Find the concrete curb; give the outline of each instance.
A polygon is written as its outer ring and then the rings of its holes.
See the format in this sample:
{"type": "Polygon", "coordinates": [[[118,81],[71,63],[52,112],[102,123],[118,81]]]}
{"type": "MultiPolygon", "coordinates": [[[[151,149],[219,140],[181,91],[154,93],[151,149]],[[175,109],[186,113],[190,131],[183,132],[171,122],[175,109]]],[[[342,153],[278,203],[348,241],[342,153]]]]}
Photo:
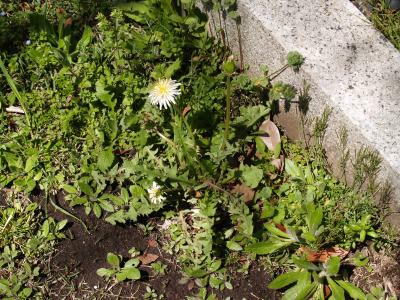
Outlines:
{"type": "MultiPolygon", "coordinates": [[[[400,52],[379,32],[373,26],[357,8],[347,0],[278,0],[239,0],[238,4],[241,21],[242,42],[245,63],[250,65],[250,73],[259,73],[259,65],[268,65],[272,71],[285,64],[287,52],[297,50],[306,57],[306,61],[300,72],[286,71],[278,79],[292,84],[300,89],[304,79],[311,85],[310,94],[312,98],[308,118],[320,116],[326,106],[333,109],[325,140],[328,157],[333,165],[337,165],[339,155],[337,134],[343,125],[349,130],[349,147],[352,153],[363,145],[377,150],[383,160],[380,176],[382,180],[390,179],[394,189],[394,199],[393,208],[400,207],[400,52]]],[[[277,120],[287,129],[288,136],[298,138],[298,129],[292,124],[298,124],[295,108],[287,113],[281,113],[277,120]]],[[[228,21],[226,28],[229,45],[237,54],[238,46],[236,26],[228,21]]],[[[400,215],[393,214],[390,220],[400,226],[400,215]]]]}

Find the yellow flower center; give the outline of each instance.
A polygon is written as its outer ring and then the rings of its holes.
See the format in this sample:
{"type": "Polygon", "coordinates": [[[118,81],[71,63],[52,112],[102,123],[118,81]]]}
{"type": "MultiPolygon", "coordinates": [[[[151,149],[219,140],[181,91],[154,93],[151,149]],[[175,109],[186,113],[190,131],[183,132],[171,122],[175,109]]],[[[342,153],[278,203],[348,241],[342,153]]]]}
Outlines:
{"type": "Polygon", "coordinates": [[[167,85],[165,84],[159,84],[158,89],[159,94],[162,96],[165,96],[163,95],[167,94],[167,85]]]}

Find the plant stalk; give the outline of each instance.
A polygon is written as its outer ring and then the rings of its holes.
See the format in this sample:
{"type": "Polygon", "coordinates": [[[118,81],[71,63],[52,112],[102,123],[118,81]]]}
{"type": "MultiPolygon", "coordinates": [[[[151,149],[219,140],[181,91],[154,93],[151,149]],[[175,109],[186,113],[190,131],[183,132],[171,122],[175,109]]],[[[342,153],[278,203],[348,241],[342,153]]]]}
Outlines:
{"type": "Polygon", "coordinates": [[[231,101],[231,76],[229,75],[227,79],[226,98],[226,107],[225,124],[224,137],[223,142],[221,146],[221,150],[223,150],[225,148],[229,135],[230,121],[231,101]]]}

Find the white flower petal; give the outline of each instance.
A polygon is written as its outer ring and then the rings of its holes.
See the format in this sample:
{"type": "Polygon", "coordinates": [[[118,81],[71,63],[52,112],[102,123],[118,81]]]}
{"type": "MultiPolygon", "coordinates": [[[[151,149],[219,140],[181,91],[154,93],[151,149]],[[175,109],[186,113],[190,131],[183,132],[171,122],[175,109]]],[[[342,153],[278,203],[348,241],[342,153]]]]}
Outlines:
{"type": "Polygon", "coordinates": [[[176,97],[180,95],[180,91],[179,88],[181,84],[176,82],[175,80],[169,79],[160,79],[153,87],[148,96],[151,104],[159,106],[160,110],[165,108],[166,109],[171,105],[176,103],[176,97]]]}

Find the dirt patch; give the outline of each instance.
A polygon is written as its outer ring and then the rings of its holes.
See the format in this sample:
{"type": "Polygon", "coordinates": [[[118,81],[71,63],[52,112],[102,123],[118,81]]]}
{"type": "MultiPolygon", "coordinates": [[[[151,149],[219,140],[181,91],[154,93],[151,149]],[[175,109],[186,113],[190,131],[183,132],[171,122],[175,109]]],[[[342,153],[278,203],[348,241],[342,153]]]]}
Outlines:
{"type": "Polygon", "coordinates": [[[373,287],[381,286],[388,295],[395,295],[400,297],[400,257],[398,254],[389,256],[384,253],[380,253],[368,248],[364,248],[362,252],[364,256],[368,257],[370,262],[366,267],[356,268],[351,277],[351,281],[361,288],[365,291],[369,291],[373,287]],[[397,259],[393,258],[397,256],[397,259]]]}
{"type": "MultiPolygon", "coordinates": [[[[50,288],[47,292],[51,299],[143,299],[146,292],[146,287],[150,287],[158,295],[163,295],[165,299],[183,299],[187,296],[197,294],[198,288],[193,279],[181,284],[182,274],[174,258],[163,251],[161,245],[157,241],[161,237],[157,232],[147,235],[135,225],[114,226],[92,216],[86,216],[82,208],[73,209],[59,196],[58,204],[83,220],[88,226],[90,234],[85,231],[80,223],[51,208],[49,214],[58,219],[69,219],[70,223],[67,233],[72,238],[63,240],[58,244],[56,253],[50,262],[52,271],[50,275],[50,288]],[[96,270],[102,267],[107,267],[106,256],[109,251],[129,258],[128,250],[134,247],[142,252],[156,254],[160,262],[167,265],[166,275],[156,275],[149,266],[141,266],[142,279],[136,282],[116,283],[112,281],[107,281],[97,275],[96,270]]],[[[219,299],[224,299],[229,296],[233,299],[280,299],[280,294],[265,287],[272,278],[254,262],[249,269],[248,275],[237,273],[231,274],[233,289],[216,292],[219,299]]]]}

